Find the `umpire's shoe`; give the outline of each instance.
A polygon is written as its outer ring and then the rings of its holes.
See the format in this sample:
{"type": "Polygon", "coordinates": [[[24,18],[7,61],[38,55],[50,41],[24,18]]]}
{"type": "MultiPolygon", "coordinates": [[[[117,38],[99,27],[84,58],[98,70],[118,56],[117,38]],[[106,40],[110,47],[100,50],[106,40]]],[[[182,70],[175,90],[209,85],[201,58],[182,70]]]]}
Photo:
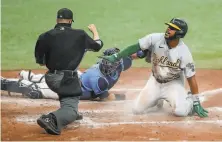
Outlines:
{"type": "Polygon", "coordinates": [[[82,120],[83,119],[83,115],[82,115],[78,113],[77,116],[76,120],[82,120]]]}
{"type": "Polygon", "coordinates": [[[38,125],[43,128],[44,128],[47,133],[49,134],[56,135],[60,135],[61,133],[61,132],[58,128],[56,123],[56,119],[57,118],[53,117],[53,114],[49,114],[47,115],[43,115],[39,118],[37,120],[38,125]]]}

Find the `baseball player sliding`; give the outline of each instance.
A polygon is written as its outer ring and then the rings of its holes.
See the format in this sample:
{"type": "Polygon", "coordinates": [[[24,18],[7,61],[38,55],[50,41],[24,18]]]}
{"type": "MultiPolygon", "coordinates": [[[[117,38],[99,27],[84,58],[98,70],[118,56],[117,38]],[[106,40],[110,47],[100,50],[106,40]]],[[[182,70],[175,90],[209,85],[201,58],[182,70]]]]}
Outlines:
{"type": "MultiPolygon", "coordinates": [[[[116,83],[120,76],[121,72],[130,68],[132,64],[132,60],[131,57],[126,57],[112,64],[103,59],[93,66],[82,73],[78,70],[78,75],[80,79],[81,83],[81,87],[84,94],[79,98],[82,100],[120,100],[125,98],[125,95],[121,94],[113,94],[108,92],[116,83]]],[[[9,79],[1,78],[1,90],[5,90],[10,92],[14,92],[21,93],[30,98],[38,99],[42,98],[51,99],[58,99],[58,95],[49,88],[45,82],[44,74],[35,74],[31,72],[26,71],[22,71],[18,74],[20,75],[20,79],[9,79]]],[[[119,52],[119,48],[111,48],[104,51],[103,55],[107,56],[119,52]]]]}
{"type": "Polygon", "coordinates": [[[152,66],[152,72],[147,83],[143,89],[140,93],[136,100],[133,108],[133,112],[138,113],[142,113],[149,108],[156,106],[159,100],[163,99],[169,102],[173,109],[173,113],[178,116],[185,116],[196,113],[201,117],[207,117],[208,113],[201,105],[198,96],[199,92],[198,87],[195,76],[195,68],[193,59],[188,47],[180,38],[184,38],[188,30],[188,25],[184,20],[177,18],[173,18],[169,23],[165,23],[168,27],[165,33],[155,33],[149,34],[139,40],[136,44],[129,46],[123,50],[116,54],[109,56],[105,56],[99,57],[107,60],[111,62],[115,62],[120,59],[128,56],[138,51],[139,49],[152,54],[147,54],[147,61],[151,60],[152,66]],[[185,88],[184,77],[186,77],[190,87],[191,93],[188,94],[185,88]]]}

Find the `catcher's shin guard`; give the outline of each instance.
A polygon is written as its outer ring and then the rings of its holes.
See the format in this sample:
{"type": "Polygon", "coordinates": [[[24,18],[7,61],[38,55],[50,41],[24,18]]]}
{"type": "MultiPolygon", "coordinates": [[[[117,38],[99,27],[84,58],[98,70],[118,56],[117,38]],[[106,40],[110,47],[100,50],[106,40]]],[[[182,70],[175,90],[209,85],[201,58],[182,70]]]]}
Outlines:
{"type": "Polygon", "coordinates": [[[20,87],[19,88],[19,84],[18,81],[12,81],[2,78],[1,79],[1,90],[8,91],[10,93],[11,92],[18,93],[22,93],[22,91],[20,87]]]}
{"type": "Polygon", "coordinates": [[[43,96],[40,90],[38,90],[38,88],[34,83],[30,85],[26,85],[21,82],[23,80],[13,81],[1,78],[1,90],[8,91],[9,95],[11,95],[11,91],[13,93],[20,93],[24,96],[29,97],[27,98],[38,99],[43,98],[43,96]]]}

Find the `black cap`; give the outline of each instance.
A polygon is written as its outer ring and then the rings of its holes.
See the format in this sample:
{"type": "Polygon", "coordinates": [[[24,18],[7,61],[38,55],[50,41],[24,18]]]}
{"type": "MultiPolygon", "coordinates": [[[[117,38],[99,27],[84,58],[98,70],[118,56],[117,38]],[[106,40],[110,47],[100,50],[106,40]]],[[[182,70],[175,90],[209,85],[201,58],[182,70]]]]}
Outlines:
{"type": "Polygon", "coordinates": [[[57,14],[57,18],[60,19],[72,19],[73,23],[74,22],[73,17],[73,13],[70,9],[66,8],[61,8],[63,9],[58,10],[57,14]]]}

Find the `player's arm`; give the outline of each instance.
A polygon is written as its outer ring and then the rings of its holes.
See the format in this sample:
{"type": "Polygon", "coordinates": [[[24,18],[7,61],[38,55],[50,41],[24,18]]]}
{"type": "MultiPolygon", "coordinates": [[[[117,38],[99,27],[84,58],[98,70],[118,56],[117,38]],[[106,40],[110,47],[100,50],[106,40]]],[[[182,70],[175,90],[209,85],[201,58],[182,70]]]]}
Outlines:
{"type": "Polygon", "coordinates": [[[187,78],[188,83],[190,87],[190,89],[193,95],[194,94],[199,94],[198,87],[198,86],[195,75],[191,76],[193,77],[187,78]]]}
{"type": "Polygon", "coordinates": [[[191,54],[192,53],[187,53],[187,55],[186,53],[184,57],[185,59],[185,65],[184,72],[185,76],[187,79],[192,95],[188,97],[191,97],[193,101],[193,108],[194,112],[195,112],[201,117],[205,117],[209,116],[207,114],[208,112],[202,107],[198,96],[199,92],[198,90],[198,86],[195,75],[196,71],[195,73],[195,68],[191,54]]]}
{"type": "Polygon", "coordinates": [[[140,50],[143,50],[150,49],[152,45],[152,37],[156,35],[151,34],[149,35],[148,35],[140,39],[139,38],[139,42],[129,46],[125,48],[119,52],[110,56],[106,56],[100,57],[108,60],[111,62],[114,62],[121,59],[122,58],[124,58],[133,54],[134,53],[135,53],[140,50]]]}
{"type": "Polygon", "coordinates": [[[131,55],[131,57],[133,60],[138,59],[139,59],[136,53],[135,53],[131,55]]]}
{"type": "Polygon", "coordinates": [[[122,58],[126,58],[126,57],[131,55],[139,50],[140,50],[140,46],[139,43],[138,43],[131,45],[127,47],[118,53],[114,54],[110,56],[103,56],[102,58],[106,59],[112,62],[114,62],[121,59],[122,58]]]}

